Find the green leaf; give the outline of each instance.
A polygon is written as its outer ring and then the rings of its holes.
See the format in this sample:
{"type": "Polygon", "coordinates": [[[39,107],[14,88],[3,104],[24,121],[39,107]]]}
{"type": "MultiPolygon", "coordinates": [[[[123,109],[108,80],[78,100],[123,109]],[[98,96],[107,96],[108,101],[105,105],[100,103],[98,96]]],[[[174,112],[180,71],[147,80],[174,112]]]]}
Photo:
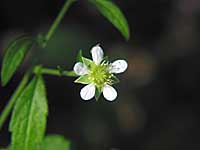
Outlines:
{"type": "Polygon", "coordinates": [[[73,82],[77,83],[86,84],[90,84],[92,82],[91,78],[90,80],[88,75],[83,75],[85,76],[81,76],[73,82]]]}
{"type": "Polygon", "coordinates": [[[109,0],[89,0],[90,2],[94,4],[104,17],[105,17],[117,28],[126,39],[127,40],[128,40],[130,36],[129,27],[128,23],[125,17],[119,7],[115,4],[109,0]]]}
{"type": "Polygon", "coordinates": [[[12,140],[11,144],[12,150],[37,150],[40,148],[40,144],[42,143],[45,131],[46,125],[46,121],[48,110],[46,95],[44,82],[41,76],[36,76],[38,77],[34,77],[21,94],[17,100],[13,111],[9,129],[12,133],[12,140]]]}
{"type": "Polygon", "coordinates": [[[95,94],[95,98],[97,102],[99,98],[102,93],[102,88],[96,87],[95,94]]]}
{"type": "Polygon", "coordinates": [[[5,86],[11,78],[19,66],[22,62],[28,50],[32,47],[33,43],[33,39],[31,37],[27,36],[21,36],[13,41],[8,47],[6,51],[5,55],[3,59],[1,74],[1,81],[3,86],[5,86]]]}
{"type": "Polygon", "coordinates": [[[83,62],[82,57],[83,57],[82,54],[82,50],[79,50],[79,52],[76,59],[77,62],[83,62]]]}
{"type": "Polygon", "coordinates": [[[66,140],[63,136],[57,135],[50,135],[46,137],[45,138],[42,144],[41,150],[70,150],[70,141],[66,140]]]}
{"type": "Polygon", "coordinates": [[[113,84],[119,83],[120,81],[117,77],[113,75],[111,79],[113,84]]]}
{"type": "Polygon", "coordinates": [[[86,66],[90,68],[93,64],[94,66],[94,62],[91,60],[87,58],[83,57],[82,58],[83,62],[86,66]]]}

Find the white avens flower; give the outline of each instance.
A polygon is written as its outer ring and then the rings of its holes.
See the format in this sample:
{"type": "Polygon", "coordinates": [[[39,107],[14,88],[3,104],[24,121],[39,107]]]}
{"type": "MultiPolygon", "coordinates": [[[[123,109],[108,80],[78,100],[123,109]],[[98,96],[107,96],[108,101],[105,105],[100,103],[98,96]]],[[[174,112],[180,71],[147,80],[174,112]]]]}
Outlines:
{"type": "Polygon", "coordinates": [[[127,69],[128,65],[126,61],[124,60],[117,60],[112,63],[110,63],[104,58],[104,54],[102,49],[99,45],[92,47],[91,52],[92,56],[92,60],[85,58],[81,56],[81,61],[83,62],[77,62],[74,66],[74,72],[81,77],[74,81],[77,83],[87,84],[86,86],[81,89],[80,95],[83,100],[89,100],[93,98],[94,96],[97,100],[101,94],[102,93],[104,94],[103,95],[108,101],[112,101],[116,99],[117,97],[117,91],[111,86],[114,84],[120,81],[113,75],[116,74],[124,72],[127,69]]]}

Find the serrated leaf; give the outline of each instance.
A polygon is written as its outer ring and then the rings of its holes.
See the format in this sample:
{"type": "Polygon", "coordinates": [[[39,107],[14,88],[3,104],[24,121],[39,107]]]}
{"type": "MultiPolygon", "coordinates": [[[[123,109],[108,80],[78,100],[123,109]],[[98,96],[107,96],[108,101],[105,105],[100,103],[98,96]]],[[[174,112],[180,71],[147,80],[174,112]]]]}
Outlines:
{"type": "Polygon", "coordinates": [[[82,54],[82,50],[79,50],[79,52],[76,59],[77,62],[83,62],[82,57],[83,57],[82,54]]]}
{"type": "Polygon", "coordinates": [[[13,111],[9,129],[12,133],[12,140],[11,144],[12,150],[38,150],[43,140],[46,125],[46,121],[48,109],[46,95],[44,82],[41,76],[36,76],[38,77],[34,77],[21,94],[17,100],[13,111]]]}
{"type": "Polygon", "coordinates": [[[65,139],[63,136],[59,135],[50,135],[46,137],[45,138],[42,144],[41,150],[70,150],[70,141],[65,139]]]}
{"type": "Polygon", "coordinates": [[[117,28],[126,39],[127,40],[128,40],[130,36],[129,27],[128,23],[125,17],[119,7],[115,4],[109,0],[89,0],[90,2],[94,4],[104,17],[105,17],[117,28]]]}
{"type": "Polygon", "coordinates": [[[81,76],[73,82],[77,83],[86,84],[90,84],[92,82],[91,78],[90,80],[88,75],[83,75],[85,76],[81,76]]]}
{"type": "Polygon", "coordinates": [[[1,81],[3,86],[5,86],[11,78],[19,66],[22,62],[28,50],[32,47],[33,43],[33,39],[31,37],[27,36],[22,36],[12,42],[11,43],[8,47],[6,51],[5,55],[3,59],[1,74],[1,81]]]}

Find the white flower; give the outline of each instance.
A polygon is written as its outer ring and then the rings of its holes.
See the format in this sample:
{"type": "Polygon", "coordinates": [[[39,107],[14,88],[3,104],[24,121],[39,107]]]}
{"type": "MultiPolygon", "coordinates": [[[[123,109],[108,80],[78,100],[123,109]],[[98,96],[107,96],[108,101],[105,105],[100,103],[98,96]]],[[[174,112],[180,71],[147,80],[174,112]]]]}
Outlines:
{"type": "Polygon", "coordinates": [[[111,85],[119,81],[118,80],[114,75],[115,74],[121,73],[125,71],[127,69],[128,65],[126,61],[124,60],[117,60],[112,63],[110,63],[106,60],[104,60],[104,54],[102,49],[99,45],[92,47],[91,52],[93,61],[89,59],[82,57],[82,62],[77,62],[74,66],[74,71],[77,75],[81,76],[74,82],[78,83],[87,84],[86,86],[81,89],[80,95],[83,100],[88,100],[93,99],[94,95],[97,100],[102,92],[104,94],[103,95],[108,101],[112,101],[116,99],[117,95],[117,92],[111,85]]]}

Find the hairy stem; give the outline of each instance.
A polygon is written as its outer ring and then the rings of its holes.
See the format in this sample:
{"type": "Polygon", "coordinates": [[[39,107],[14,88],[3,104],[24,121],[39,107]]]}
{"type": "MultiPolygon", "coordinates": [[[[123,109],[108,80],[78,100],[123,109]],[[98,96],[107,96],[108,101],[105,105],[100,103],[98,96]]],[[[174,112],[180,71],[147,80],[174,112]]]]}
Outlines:
{"type": "Polygon", "coordinates": [[[44,74],[56,76],[65,76],[70,77],[74,77],[78,76],[73,72],[75,71],[68,71],[64,70],[59,67],[58,68],[58,69],[43,68],[41,65],[37,65],[39,66],[35,66],[33,71],[36,75],[39,74],[44,74]]]}
{"type": "Polygon", "coordinates": [[[17,99],[25,87],[29,79],[30,73],[31,72],[29,72],[25,74],[22,80],[16,90],[7,104],[3,111],[0,115],[0,131],[4,123],[12,109],[17,99]]]}
{"type": "Polygon", "coordinates": [[[42,67],[41,72],[42,74],[46,74],[58,76],[63,76],[74,77],[78,76],[72,71],[68,71],[55,69],[43,68],[42,67]]]}

